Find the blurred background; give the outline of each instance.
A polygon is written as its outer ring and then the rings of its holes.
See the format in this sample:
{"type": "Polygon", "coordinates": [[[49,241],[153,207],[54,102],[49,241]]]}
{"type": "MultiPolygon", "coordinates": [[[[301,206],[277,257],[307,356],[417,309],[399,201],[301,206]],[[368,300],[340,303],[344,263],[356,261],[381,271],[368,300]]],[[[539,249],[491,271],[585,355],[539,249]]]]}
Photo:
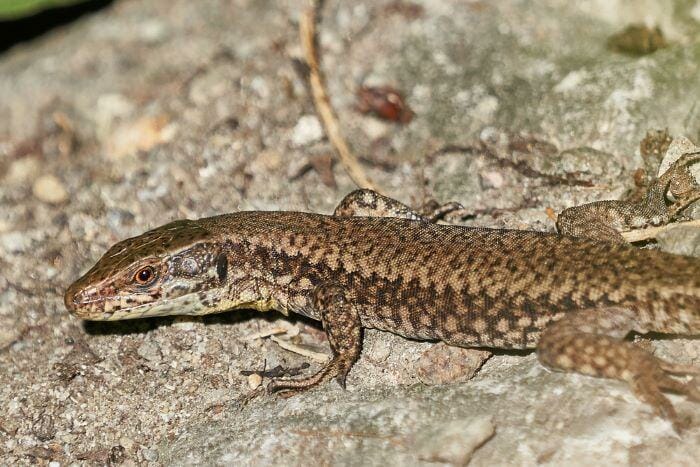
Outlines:
{"type": "Polygon", "coordinates": [[[56,27],[70,23],[86,13],[98,10],[110,4],[114,0],[0,0],[0,53],[13,45],[32,39],[56,27]]]}

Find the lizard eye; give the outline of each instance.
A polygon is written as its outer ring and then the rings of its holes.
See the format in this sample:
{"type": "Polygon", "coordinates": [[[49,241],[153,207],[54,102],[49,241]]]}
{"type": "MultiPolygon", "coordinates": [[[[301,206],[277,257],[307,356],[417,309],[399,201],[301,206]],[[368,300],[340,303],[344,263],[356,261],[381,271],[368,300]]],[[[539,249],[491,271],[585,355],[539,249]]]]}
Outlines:
{"type": "Polygon", "coordinates": [[[153,282],[156,276],[154,269],[150,265],[142,268],[137,271],[134,277],[134,281],[140,285],[147,285],[153,282]]]}

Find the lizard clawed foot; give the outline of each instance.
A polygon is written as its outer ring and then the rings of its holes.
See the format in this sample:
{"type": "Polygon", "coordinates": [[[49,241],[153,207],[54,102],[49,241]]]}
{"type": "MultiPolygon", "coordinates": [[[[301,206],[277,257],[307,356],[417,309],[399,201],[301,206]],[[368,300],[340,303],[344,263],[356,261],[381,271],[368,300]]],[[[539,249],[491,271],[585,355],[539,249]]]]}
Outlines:
{"type": "Polygon", "coordinates": [[[629,368],[633,373],[632,377],[622,378],[628,381],[638,398],[651,405],[658,415],[670,421],[676,432],[680,433],[689,426],[690,420],[679,416],[669,400],[661,391],[666,391],[685,396],[689,400],[700,403],[700,388],[694,378],[688,381],[682,381],[675,379],[671,375],[696,375],[700,372],[700,368],[686,365],[679,365],[667,362],[651,355],[641,349],[635,349],[639,352],[632,351],[634,366],[629,368]]]}
{"type": "Polygon", "coordinates": [[[354,361],[349,361],[338,356],[336,356],[320,370],[312,376],[299,379],[273,379],[267,386],[267,392],[271,394],[275,393],[281,397],[288,398],[312,388],[330,379],[335,378],[344,390],[345,388],[345,379],[354,361]]]}

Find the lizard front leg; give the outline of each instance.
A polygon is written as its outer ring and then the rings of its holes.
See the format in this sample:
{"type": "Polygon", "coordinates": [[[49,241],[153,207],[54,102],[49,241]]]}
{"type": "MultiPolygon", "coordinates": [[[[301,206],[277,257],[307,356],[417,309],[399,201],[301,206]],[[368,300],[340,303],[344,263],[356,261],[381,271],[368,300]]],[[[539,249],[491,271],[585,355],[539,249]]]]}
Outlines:
{"type": "Polygon", "coordinates": [[[384,196],[375,191],[368,189],[359,189],[353,191],[344,197],[335,209],[334,216],[355,217],[363,216],[368,217],[393,217],[430,222],[436,222],[447,214],[464,208],[457,202],[452,202],[437,206],[429,212],[421,214],[410,207],[397,200],[384,196]]]}
{"type": "Polygon", "coordinates": [[[678,365],[659,359],[640,347],[623,339],[630,331],[645,332],[644,326],[640,325],[638,315],[632,310],[625,308],[612,307],[608,308],[584,310],[572,313],[549,325],[542,334],[537,346],[538,359],[545,366],[552,369],[577,372],[588,375],[623,380],[629,383],[638,398],[652,406],[657,414],[671,421],[676,431],[680,432],[687,423],[682,421],[667,398],[661,391],[668,391],[682,394],[694,401],[700,401],[700,390],[694,380],[683,382],[671,377],[671,375],[692,375],[700,374],[700,369],[692,366],[678,365]]]}
{"type": "Polygon", "coordinates": [[[314,308],[320,312],[321,320],[332,350],[332,358],[315,374],[309,377],[300,379],[277,379],[270,382],[267,387],[268,392],[277,392],[284,396],[290,396],[306,390],[335,377],[340,384],[345,389],[345,379],[352,366],[360,356],[361,348],[361,321],[356,309],[348,299],[343,288],[337,285],[331,285],[321,285],[314,290],[311,301],[314,308]]]}
{"type": "Polygon", "coordinates": [[[558,231],[562,234],[625,243],[624,237],[619,232],[654,225],[663,225],[672,221],[687,207],[700,198],[700,187],[688,170],[689,166],[700,161],[700,151],[683,155],[663,174],[650,184],[641,200],[637,201],[611,200],[599,201],[566,209],[559,214],[556,224],[558,231]],[[669,192],[674,195],[675,200],[672,204],[666,200],[669,192]]]}
{"type": "MultiPolygon", "coordinates": [[[[361,349],[361,322],[358,314],[340,286],[336,285],[322,285],[313,292],[312,304],[319,313],[333,353],[331,360],[315,374],[309,377],[300,379],[280,379],[271,381],[267,387],[268,392],[277,392],[287,397],[308,389],[335,377],[341,385],[345,388],[345,379],[350,369],[359,357],[361,349]]],[[[420,214],[407,205],[369,189],[357,189],[345,196],[335,209],[334,216],[353,217],[395,217],[427,222],[436,222],[446,214],[464,208],[459,204],[454,202],[437,206],[427,214],[420,214]]]]}

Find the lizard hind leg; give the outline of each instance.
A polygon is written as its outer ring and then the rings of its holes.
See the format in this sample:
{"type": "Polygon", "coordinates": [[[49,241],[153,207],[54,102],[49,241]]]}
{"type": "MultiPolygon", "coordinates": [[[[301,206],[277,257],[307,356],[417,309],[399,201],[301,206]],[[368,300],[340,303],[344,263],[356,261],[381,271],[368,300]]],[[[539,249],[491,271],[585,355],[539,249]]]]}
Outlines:
{"type": "Polygon", "coordinates": [[[463,206],[456,202],[452,202],[441,205],[432,206],[430,212],[424,213],[420,213],[408,206],[395,199],[387,197],[375,191],[368,189],[358,189],[353,191],[344,197],[335,209],[334,216],[353,217],[365,216],[366,217],[393,217],[430,222],[436,222],[451,212],[463,209],[463,206]]]}
{"type": "Polygon", "coordinates": [[[661,360],[635,344],[622,339],[631,331],[645,332],[644,327],[639,325],[637,316],[631,309],[611,307],[609,308],[584,310],[572,313],[549,325],[543,333],[537,347],[538,360],[545,366],[552,369],[626,381],[639,399],[651,405],[657,414],[670,421],[677,432],[683,431],[687,424],[676,412],[670,401],[662,392],[667,391],[678,393],[691,400],[700,402],[700,389],[694,380],[687,382],[674,379],[671,375],[681,375],[698,374],[700,369],[685,365],[679,365],[661,360]]]}
{"type": "Polygon", "coordinates": [[[332,358],[318,372],[311,376],[299,379],[275,379],[268,384],[267,389],[269,393],[277,393],[284,397],[288,397],[311,388],[333,378],[337,380],[341,386],[345,389],[345,379],[351,368],[360,356],[362,335],[359,315],[353,305],[347,298],[342,287],[335,285],[321,285],[315,289],[312,299],[312,305],[320,311],[321,320],[332,350],[332,358]]]}

